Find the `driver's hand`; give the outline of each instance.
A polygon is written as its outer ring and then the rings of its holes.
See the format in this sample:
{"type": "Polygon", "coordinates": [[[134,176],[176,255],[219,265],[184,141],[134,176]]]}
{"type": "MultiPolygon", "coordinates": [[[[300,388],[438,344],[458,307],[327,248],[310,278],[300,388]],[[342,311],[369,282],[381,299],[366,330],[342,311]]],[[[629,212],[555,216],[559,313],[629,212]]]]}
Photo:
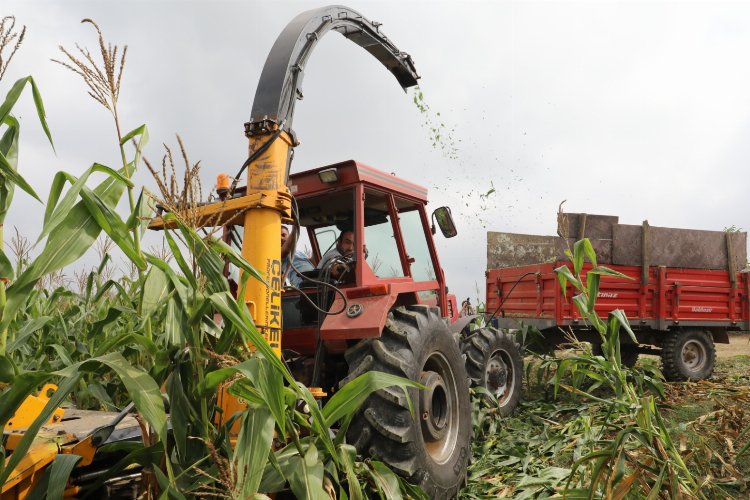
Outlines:
{"type": "Polygon", "coordinates": [[[346,264],[342,263],[336,263],[333,267],[331,273],[331,274],[334,278],[339,279],[343,274],[349,270],[349,268],[346,264]]]}

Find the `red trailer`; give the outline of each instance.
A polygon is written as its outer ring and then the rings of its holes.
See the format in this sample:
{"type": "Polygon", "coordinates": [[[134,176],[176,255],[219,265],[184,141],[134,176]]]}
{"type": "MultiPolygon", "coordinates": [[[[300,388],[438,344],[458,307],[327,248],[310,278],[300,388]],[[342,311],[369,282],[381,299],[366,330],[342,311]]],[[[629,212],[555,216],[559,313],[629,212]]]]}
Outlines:
{"type": "MultiPolygon", "coordinates": [[[[747,273],[659,266],[642,267],[606,264],[611,268],[629,277],[630,279],[602,276],[595,310],[603,319],[614,309],[624,310],[640,344],[633,344],[628,335],[621,336],[623,361],[634,365],[639,353],[658,353],[662,356],[665,375],[669,380],[701,379],[709,377],[713,369],[715,358],[714,342],[728,343],[728,331],[750,330],[750,281],[747,273]]],[[[599,346],[599,334],[587,326],[572,301],[575,290],[569,283],[564,294],[553,269],[563,265],[573,266],[569,261],[558,260],[550,263],[491,269],[486,272],[486,310],[489,315],[496,311],[497,327],[517,329],[521,322],[534,326],[544,334],[545,346],[552,348],[565,340],[565,332],[572,330],[579,340],[592,342],[595,348],[599,346]]],[[[587,264],[583,274],[590,268],[587,264]]]]}

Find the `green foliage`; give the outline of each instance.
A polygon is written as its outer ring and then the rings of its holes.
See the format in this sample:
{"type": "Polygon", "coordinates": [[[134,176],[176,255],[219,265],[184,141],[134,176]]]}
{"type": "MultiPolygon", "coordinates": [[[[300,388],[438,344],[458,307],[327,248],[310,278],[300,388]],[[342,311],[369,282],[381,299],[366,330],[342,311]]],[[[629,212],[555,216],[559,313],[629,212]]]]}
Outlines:
{"type": "MultiPolygon", "coordinates": [[[[663,378],[656,364],[644,361],[631,370],[622,364],[620,353],[620,334],[624,331],[633,342],[638,342],[623,312],[614,310],[606,320],[599,318],[594,309],[601,276],[624,276],[599,264],[589,241],[585,239],[576,243],[569,256],[572,264],[555,269],[564,294],[572,286],[575,294],[572,299],[582,317],[600,337],[602,355],[594,355],[589,348],[570,350],[557,358],[542,357],[527,366],[527,382],[531,391],[517,417],[504,420],[497,419],[491,406],[479,405],[475,412],[475,435],[474,456],[478,458],[471,466],[466,496],[478,498],[488,495],[506,496],[516,498],[543,498],[557,493],[569,498],[640,498],[679,497],[702,498],[707,485],[696,480],[685,459],[690,458],[680,451],[672,437],[673,433],[661,417],[659,403],[666,393],[663,378]],[[591,264],[587,273],[584,267],[586,260],[591,264]]],[[[523,339],[533,339],[534,333],[527,327],[523,339]]]]}
{"type": "MultiPolygon", "coordinates": [[[[621,457],[639,454],[645,447],[633,430],[633,411],[613,412],[612,392],[603,388],[597,390],[595,399],[576,391],[563,390],[556,398],[552,397],[557,360],[541,357],[527,362],[528,378],[522,406],[514,416],[501,419],[492,404],[480,393],[474,399],[474,426],[473,457],[463,498],[548,498],[565,494],[565,498],[590,498],[592,478],[591,469],[582,465],[573,473],[574,465],[584,457],[598,452],[601,458],[612,457],[613,447],[626,441],[621,457]]],[[[683,497],[734,498],[745,497],[748,485],[747,472],[750,468],[748,422],[750,418],[750,381],[746,373],[749,362],[740,357],[719,359],[715,376],[712,382],[665,384],[665,399],[655,399],[659,417],[667,435],[652,436],[657,439],[669,438],[677,448],[688,469],[700,486],[700,492],[683,492],[683,497]]],[[[661,488],[646,489],[641,481],[653,476],[649,469],[636,476],[625,474],[630,464],[619,459],[622,474],[613,476],[612,498],[647,498],[652,491],[656,497],[673,498],[670,483],[662,481],[661,488]]],[[[644,358],[639,363],[639,368],[657,371],[655,359],[644,358]]],[[[591,357],[590,352],[570,349],[560,355],[563,359],[575,352],[582,357],[591,357]]],[[[571,376],[562,377],[566,385],[572,388],[571,376]]],[[[606,498],[600,486],[599,493],[594,492],[594,498],[606,498]]],[[[644,409],[641,414],[654,409],[640,404],[644,409]]]]}
{"type": "MultiPolygon", "coordinates": [[[[4,426],[27,396],[36,392],[43,383],[55,382],[59,387],[6,461],[0,457],[0,483],[4,483],[37,438],[40,428],[62,402],[83,409],[121,410],[132,400],[140,419],[146,423],[143,442],[105,445],[98,454],[123,452],[97,484],[137,464],[149,471],[155,491],[174,498],[212,495],[242,498],[288,489],[301,498],[330,498],[329,491],[343,498],[361,499],[367,496],[420,498],[421,492],[401,480],[382,463],[359,461],[353,447],[343,442],[347,425],[363,400],[378,389],[395,386],[405,390],[418,384],[382,373],[365,373],[339,390],[320,408],[308,389],[296,381],[257,330],[245,301],[232,296],[222,271],[227,261],[243,270],[243,288],[246,280],[262,278],[233,248],[210,236],[204,237],[172,213],[164,217],[177,228],[164,232],[175,266],[141,248],[140,237],[152,215],[153,201],[141,190],[136,203],[132,178],[149,135],[144,125],[120,136],[115,98],[106,106],[115,119],[122,164],[117,169],[95,163],[78,178],[64,171],[55,174],[44,214],[44,223],[37,240],[43,246],[36,259],[17,261],[15,270],[3,253],[0,264],[10,286],[2,282],[0,326],[5,333],[0,344],[0,376],[12,384],[0,384],[0,426],[4,426]],[[111,280],[108,253],[81,281],[79,290],[43,286],[44,279],[80,258],[104,233],[139,271],[135,276],[111,280]],[[248,402],[236,415],[223,415],[217,400],[223,390],[248,402]],[[124,218],[115,211],[119,201],[127,191],[131,210],[124,218]],[[88,187],[92,174],[105,177],[95,187],[88,187]],[[230,438],[235,422],[239,432],[234,443],[230,438]],[[132,142],[135,151],[125,151],[132,142]]],[[[17,172],[18,124],[9,113],[25,85],[30,83],[44,131],[50,137],[36,83],[29,77],[14,84],[0,111],[6,129],[0,144],[0,205],[6,214],[14,185],[39,198],[17,172]]],[[[72,456],[53,461],[36,493],[59,496],[79,458],[72,456]]]]}

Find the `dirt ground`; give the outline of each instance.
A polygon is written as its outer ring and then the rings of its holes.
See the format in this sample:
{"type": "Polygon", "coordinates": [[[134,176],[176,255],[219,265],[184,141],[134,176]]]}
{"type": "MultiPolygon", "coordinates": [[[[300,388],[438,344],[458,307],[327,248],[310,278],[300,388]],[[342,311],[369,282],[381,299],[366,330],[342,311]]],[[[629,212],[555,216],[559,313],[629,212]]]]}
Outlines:
{"type": "Polygon", "coordinates": [[[750,333],[744,332],[745,333],[730,334],[730,344],[716,344],[717,357],[724,358],[742,355],[750,356],[750,333]]]}

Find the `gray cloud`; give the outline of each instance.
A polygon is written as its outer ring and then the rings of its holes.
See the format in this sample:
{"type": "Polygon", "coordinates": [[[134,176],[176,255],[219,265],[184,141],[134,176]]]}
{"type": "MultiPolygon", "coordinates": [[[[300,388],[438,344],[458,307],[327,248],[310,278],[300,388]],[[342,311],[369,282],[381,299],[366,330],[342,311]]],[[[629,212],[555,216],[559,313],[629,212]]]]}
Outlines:
{"type": "MultiPolygon", "coordinates": [[[[565,198],[567,210],[620,215],[622,222],[719,230],[731,225],[750,228],[750,214],[745,205],[750,151],[745,133],[750,131],[750,69],[742,60],[750,50],[749,4],[509,2],[350,2],[366,16],[384,23],[383,30],[416,60],[427,102],[451,132],[458,158],[448,159],[431,142],[422,116],[388,73],[357,47],[333,33],[322,40],[305,69],[305,99],[298,105],[294,126],[302,142],[296,153],[294,172],[352,158],[429,187],[432,207],[450,204],[459,221],[459,238],[437,241],[450,286],[461,296],[475,296],[475,281],[483,291],[486,230],[554,234],[556,206],[565,198]],[[481,201],[492,181],[497,193],[481,201]]],[[[309,2],[26,2],[4,1],[4,10],[29,27],[28,38],[1,85],[6,90],[15,78],[32,73],[42,89],[58,153],[54,156],[34,121],[28,95],[19,109],[24,124],[21,151],[21,171],[40,193],[47,193],[53,172],[62,169],[77,175],[95,161],[116,165],[118,157],[112,123],[73,75],[48,60],[58,56],[57,44],[96,46],[92,30],[78,23],[84,16],[96,19],[111,42],[130,45],[122,93],[123,122],[128,129],[147,122],[153,139],[146,154],[154,160],[161,158],[161,142],[175,143],[174,133],[181,133],[193,161],[202,161],[204,185],[210,186],[219,171],[235,172],[246,156],[242,125],[248,118],[257,80],[272,42],[290,18],[311,6],[309,2]]],[[[6,223],[34,236],[41,223],[42,207],[19,193],[6,223]]],[[[135,181],[153,187],[147,174],[140,172],[135,181]]]]}

